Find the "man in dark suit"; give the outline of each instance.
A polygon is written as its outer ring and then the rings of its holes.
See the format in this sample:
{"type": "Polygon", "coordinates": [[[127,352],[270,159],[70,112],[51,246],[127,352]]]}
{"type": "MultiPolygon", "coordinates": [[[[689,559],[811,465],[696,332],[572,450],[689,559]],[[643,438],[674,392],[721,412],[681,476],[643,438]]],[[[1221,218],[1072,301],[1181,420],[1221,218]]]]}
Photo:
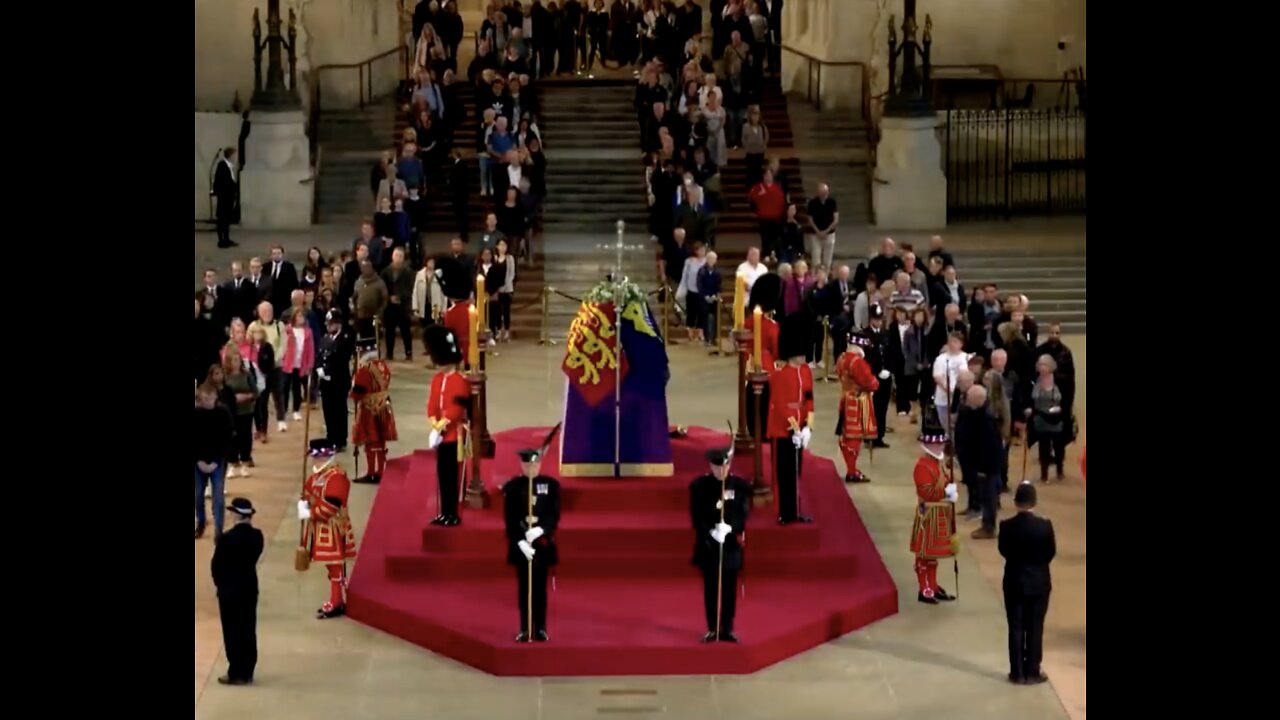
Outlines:
{"type": "Polygon", "coordinates": [[[298,275],[295,266],[290,262],[284,259],[284,250],[282,246],[276,245],[271,247],[271,263],[267,270],[271,280],[269,300],[275,309],[276,317],[281,316],[290,305],[292,292],[299,287],[298,275]]]}
{"type": "Polygon", "coordinates": [[[470,216],[469,208],[470,202],[470,174],[468,165],[456,149],[451,153],[452,163],[449,169],[448,183],[452,199],[451,203],[455,221],[455,231],[464,240],[468,239],[470,216]]]}
{"type": "Polygon", "coordinates": [[[768,52],[770,72],[775,74],[781,71],[782,20],[784,0],[760,0],[761,10],[767,17],[769,30],[769,48],[768,52]]]}
{"type": "Polygon", "coordinates": [[[230,239],[229,232],[230,225],[234,222],[238,195],[238,185],[233,164],[237,149],[229,147],[224,150],[215,168],[213,187],[210,192],[216,198],[216,225],[218,242],[217,247],[222,248],[234,247],[238,245],[230,239]]]}
{"type": "Polygon", "coordinates": [[[1050,564],[1056,553],[1054,529],[1050,520],[1035,515],[1036,487],[1024,482],[1017,487],[1014,499],[1018,512],[1015,516],[1000,523],[998,548],[1005,561],[1003,580],[1003,593],[1009,630],[1010,682],[1017,684],[1039,684],[1049,680],[1041,671],[1043,629],[1051,590],[1050,564]]]}
{"type": "Polygon", "coordinates": [[[964,480],[971,496],[969,506],[981,508],[982,525],[970,535],[975,539],[991,539],[996,537],[996,515],[1004,453],[1003,441],[988,403],[987,392],[983,385],[975,383],[965,391],[964,404],[958,412],[955,427],[955,437],[958,459],[965,474],[964,480]]]}
{"type": "Polygon", "coordinates": [[[230,310],[230,303],[223,295],[222,289],[219,285],[217,279],[217,271],[212,268],[206,268],[203,274],[203,286],[197,293],[197,298],[201,301],[202,315],[220,329],[225,330],[230,321],[228,314],[230,310]]]}
{"type": "Polygon", "coordinates": [[[228,508],[235,520],[233,527],[222,535],[215,546],[211,564],[212,576],[216,589],[228,668],[226,675],[219,677],[218,682],[225,685],[248,685],[252,683],[257,659],[256,632],[256,610],[259,591],[256,564],[264,549],[263,533],[250,523],[255,511],[249,499],[235,498],[228,508]]]}
{"type": "Polygon", "coordinates": [[[265,299],[268,286],[262,282],[261,269],[260,264],[258,270],[257,285],[244,275],[242,264],[239,260],[231,263],[231,279],[222,285],[222,296],[229,304],[231,317],[239,317],[247,324],[253,320],[258,304],[265,299]]]}

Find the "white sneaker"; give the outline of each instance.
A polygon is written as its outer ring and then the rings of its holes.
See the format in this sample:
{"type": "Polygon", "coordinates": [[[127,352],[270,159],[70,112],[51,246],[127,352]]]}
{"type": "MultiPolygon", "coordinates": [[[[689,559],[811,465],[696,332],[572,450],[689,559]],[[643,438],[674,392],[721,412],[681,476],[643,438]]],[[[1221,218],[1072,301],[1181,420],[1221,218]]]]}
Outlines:
{"type": "Polygon", "coordinates": [[[249,468],[247,464],[242,464],[240,467],[240,477],[246,478],[250,476],[249,468]]]}
{"type": "Polygon", "coordinates": [[[496,340],[491,337],[488,341],[487,344],[488,347],[496,347],[497,343],[496,340]]]}
{"type": "Polygon", "coordinates": [[[284,421],[279,421],[277,424],[277,430],[282,433],[287,431],[288,427],[284,421]]]}
{"type": "Polygon", "coordinates": [[[292,413],[292,418],[295,422],[299,422],[303,420],[303,417],[301,413],[296,411],[292,413]]]}

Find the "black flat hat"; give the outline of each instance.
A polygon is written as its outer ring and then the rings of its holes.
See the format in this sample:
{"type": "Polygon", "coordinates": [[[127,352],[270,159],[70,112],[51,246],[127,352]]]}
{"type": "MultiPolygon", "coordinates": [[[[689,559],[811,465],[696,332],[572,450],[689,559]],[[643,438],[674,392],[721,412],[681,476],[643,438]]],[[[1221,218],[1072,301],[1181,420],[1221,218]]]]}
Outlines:
{"type": "Polygon", "coordinates": [[[522,463],[529,463],[538,461],[541,457],[541,451],[538,449],[523,449],[516,451],[522,463]]]}
{"type": "Polygon", "coordinates": [[[1023,483],[1019,484],[1015,492],[1014,497],[1015,506],[1023,507],[1034,507],[1037,503],[1037,491],[1035,486],[1029,482],[1024,481],[1023,483]]]}
{"type": "Polygon", "coordinates": [[[729,448],[715,448],[707,451],[705,455],[710,465],[720,467],[730,464],[732,454],[729,448]]]}
{"type": "Polygon", "coordinates": [[[227,509],[232,512],[243,517],[250,517],[257,513],[249,499],[241,497],[237,497],[231,501],[227,509]]]}

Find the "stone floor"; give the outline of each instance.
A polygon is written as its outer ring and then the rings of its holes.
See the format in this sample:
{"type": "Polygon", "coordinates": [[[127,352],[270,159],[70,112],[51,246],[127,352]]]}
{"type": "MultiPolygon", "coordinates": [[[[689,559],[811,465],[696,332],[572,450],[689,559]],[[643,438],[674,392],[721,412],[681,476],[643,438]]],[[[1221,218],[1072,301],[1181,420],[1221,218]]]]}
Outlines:
{"type": "MultiPolygon", "coordinates": [[[[892,417],[891,449],[878,452],[866,468],[876,482],[849,490],[900,590],[901,613],[748,677],[495,678],[349,620],[318,623],[311,615],[328,592],[321,572],[295,573],[291,562],[299,528],[291,510],[301,479],[303,437],[297,424],[254,452],[259,466],[253,478],[231,480],[230,493],[248,495],[262,511],[257,522],[270,539],[260,567],[259,662],[255,688],[226,688],[211,680],[225,670],[215,603],[208,578],[209,539],[196,541],[196,709],[204,720],[255,717],[358,720],[365,718],[585,718],[622,714],[628,717],[698,719],[833,718],[1085,718],[1085,494],[1079,475],[1078,453],[1084,442],[1085,338],[1067,337],[1078,363],[1081,442],[1072,446],[1067,480],[1042,489],[1042,513],[1055,520],[1059,551],[1046,637],[1045,669],[1053,683],[1037,687],[1008,686],[1004,619],[999,589],[1000,561],[993,542],[969,540],[970,523],[962,523],[961,601],[937,607],[918,605],[907,542],[914,499],[909,472],[917,456],[914,425],[892,417]]],[[[491,428],[553,423],[561,412],[561,349],[512,344],[492,360],[491,428]]],[[[671,348],[672,379],[668,389],[672,422],[719,427],[733,410],[733,359],[707,356],[700,347],[682,345],[671,348]]],[[[392,455],[425,445],[426,430],[420,416],[432,373],[400,363],[392,385],[402,438],[392,455]]],[[[834,382],[817,387],[819,432],[812,448],[820,455],[838,457],[830,429],[837,391],[834,382]]],[[[356,486],[351,505],[358,534],[362,533],[376,488],[356,486]]],[[[955,582],[944,563],[942,578],[949,589],[955,582]]]]}

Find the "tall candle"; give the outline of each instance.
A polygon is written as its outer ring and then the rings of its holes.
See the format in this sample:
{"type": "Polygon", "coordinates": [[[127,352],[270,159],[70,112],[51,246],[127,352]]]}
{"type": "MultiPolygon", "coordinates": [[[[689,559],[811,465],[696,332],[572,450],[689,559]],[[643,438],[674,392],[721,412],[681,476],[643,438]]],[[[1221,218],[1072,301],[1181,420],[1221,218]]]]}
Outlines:
{"type": "Polygon", "coordinates": [[[478,344],[479,326],[478,322],[479,318],[478,312],[476,307],[473,304],[469,309],[469,315],[470,329],[468,347],[468,363],[473,370],[479,368],[479,353],[478,344]]]}
{"type": "Polygon", "coordinates": [[[762,368],[762,310],[758,305],[753,309],[753,339],[754,347],[753,360],[755,372],[760,372],[762,368]]]}
{"type": "Polygon", "coordinates": [[[745,323],[746,281],[745,275],[736,275],[734,303],[733,309],[734,313],[734,330],[743,330],[745,323]]]}
{"type": "Polygon", "coordinates": [[[485,288],[485,276],[482,274],[477,274],[476,281],[476,302],[479,309],[479,317],[480,327],[488,327],[488,297],[485,288]]]}

